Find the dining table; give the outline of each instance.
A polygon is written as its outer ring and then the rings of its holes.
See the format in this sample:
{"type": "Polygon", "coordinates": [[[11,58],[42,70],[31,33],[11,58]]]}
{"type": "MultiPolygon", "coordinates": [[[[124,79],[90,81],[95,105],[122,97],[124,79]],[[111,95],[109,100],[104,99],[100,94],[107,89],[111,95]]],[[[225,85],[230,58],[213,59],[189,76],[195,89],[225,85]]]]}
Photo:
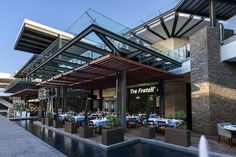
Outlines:
{"type": "Polygon", "coordinates": [[[236,125],[227,125],[223,126],[224,129],[234,132],[236,132],[236,125]]]}
{"type": "Polygon", "coordinates": [[[137,115],[138,116],[126,116],[126,121],[129,121],[131,119],[139,123],[141,121],[141,117],[137,115]]]}
{"type": "Polygon", "coordinates": [[[85,117],[84,115],[75,115],[77,116],[73,116],[74,121],[76,122],[80,122],[84,121],[85,117]]]}
{"type": "Polygon", "coordinates": [[[108,118],[103,118],[99,119],[94,119],[89,121],[93,122],[93,125],[99,126],[103,126],[106,125],[107,119],[108,118]]]}

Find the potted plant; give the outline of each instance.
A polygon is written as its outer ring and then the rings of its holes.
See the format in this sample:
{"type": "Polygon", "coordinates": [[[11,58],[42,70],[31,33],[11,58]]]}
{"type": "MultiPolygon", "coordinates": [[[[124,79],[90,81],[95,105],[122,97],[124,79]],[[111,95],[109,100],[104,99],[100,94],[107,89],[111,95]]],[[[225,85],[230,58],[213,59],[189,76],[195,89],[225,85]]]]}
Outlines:
{"type": "Polygon", "coordinates": [[[88,124],[88,112],[89,102],[91,99],[92,98],[88,98],[86,101],[85,109],[85,113],[84,126],[79,128],[79,136],[84,138],[88,138],[93,136],[93,128],[89,127],[88,124]]]}
{"type": "Polygon", "coordinates": [[[49,112],[46,112],[45,125],[50,126],[52,126],[53,122],[53,115],[51,111],[47,111],[49,112]]]}
{"type": "Polygon", "coordinates": [[[102,132],[102,144],[107,145],[109,145],[122,142],[124,141],[124,130],[125,129],[121,128],[121,118],[120,116],[112,115],[107,115],[107,123],[105,127],[103,127],[102,132]]]}
{"type": "Polygon", "coordinates": [[[144,110],[146,110],[146,114],[145,123],[143,127],[141,127],[141,137],[150,139],[155,137],[155,128],[152,126],[148,126],[148,120],[150,115],[153,108],[152,106],[152,102],[150,98],[148,98],[147,101],[146,109],[144,110]]]}
{"type": "Polygon", "coordinates": [[[191,131],[186,129],[186,124],[185,126],[184,120],[186,119],[186,115],[184,111],[179,111],[175,112],[175,119],[183,121],[182,122],[182,123],[175,125],[171,128],[166,128],[165,133],[165,142],[178,145],[187,147],[191,145],[191,131]]]}
{"type": "Polygon", "coordinates": [[[78,126],[77,123],[74,122],[73,117],[73,113],[67,113],[67,117],[65,122],[64,129],[66,132],[73,133],[77,133],[78,126]]]}

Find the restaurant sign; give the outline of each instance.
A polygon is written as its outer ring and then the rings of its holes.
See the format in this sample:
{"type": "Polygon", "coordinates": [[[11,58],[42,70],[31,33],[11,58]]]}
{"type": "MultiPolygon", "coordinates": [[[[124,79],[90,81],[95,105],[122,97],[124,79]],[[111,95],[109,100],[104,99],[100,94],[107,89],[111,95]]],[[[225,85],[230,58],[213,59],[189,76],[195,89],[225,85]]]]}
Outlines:
{"type": "Polygon", "coordinates": [[[130,94],[141,94],[152,93],[156,90],[159,90],[155,87],[157,86],[153,86],[149,87],[145,87],[135,88],[131,88],[129,91],[130,94]]]}

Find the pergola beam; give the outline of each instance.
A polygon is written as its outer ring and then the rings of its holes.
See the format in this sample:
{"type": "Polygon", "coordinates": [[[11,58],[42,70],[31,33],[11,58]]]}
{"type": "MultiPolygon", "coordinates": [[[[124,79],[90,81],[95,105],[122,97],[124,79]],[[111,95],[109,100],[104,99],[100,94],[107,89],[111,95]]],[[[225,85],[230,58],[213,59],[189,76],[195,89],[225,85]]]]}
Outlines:
{"type": "Polygon", "coordinates": [[[46,61],[41,64],[36,68],[26,75],[28,76],[35,72],[38,69],[43,66],[56,57],[60,54],[65,51],[69,48],[74,44],[83,38],[87,35],[92,32],[93,28],[93,26],[92,28],[91,26],[87,28],[83,31],[77,36],[74,38],[68,43],[54,54],[47,59],[46,61]]]}
{"type": "Polygon", "coordinates": [[[103,28],[99,27],[95,25],[93,25],[94,27],[93,29],[96,31],[98,31],[103,34],[107,36],[123,43],[135,48],[143,51],[155,56],[159,58],[161,58],[167,61],[168,62],[170,62],[177,65],[177,66],[181,66],[181,63],[166,56],[161,54],[162,53],[157,53],[156,51],[149,49],[146,47],[140,45],[134,42],[124,38],[110,31],[106,30],[103,28]]]}
{"type": "Polygon", "coordinates": [[[163,28],[168,38],[172,37],[171,36],[168,30],[166,25],[165,24],[164,19],[161,17],[160,19],[162,28],[163,28]]]}
{"type": "Polygon", "coordinates": [[[193,18],[193,15],[190,15],[189,19],[186,21],[185,22],[181,27],[175,34],[174,36],[176,36],[188,25],[193,18]]]}
{"type": "Polygon", "coordinates": [[[181,37],[196,27],[200,24],[205,20],[205,17],[202,17],[202,19],[196,23],[191,27],[185,31],[181,34],[176,37],[181,37]]]}
{"type": "Polygon", "coordinates": [[[156,32],[151,29],[150,28],[149,26],[145,26],[143,27],[147,29],[147,31],[149,31],[151,33],[164,40],[165,40],[167,39],[156,32]]]}

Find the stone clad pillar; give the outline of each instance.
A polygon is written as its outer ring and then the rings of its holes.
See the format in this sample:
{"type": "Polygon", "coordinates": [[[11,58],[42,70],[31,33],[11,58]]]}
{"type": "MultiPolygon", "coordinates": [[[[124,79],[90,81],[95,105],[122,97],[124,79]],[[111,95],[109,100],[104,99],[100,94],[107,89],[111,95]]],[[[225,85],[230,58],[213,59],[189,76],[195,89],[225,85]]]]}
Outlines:
{"type": "Polygon", "coordinates": [[[126,128],[126,114],[127,98],[127,94],[126,77],[126,71],[122,71],[124,72],[120,72],[117,77],[117,86],[116,84],[117,96],[116,107],[118,115],[121,115],[122,125],[122,127],[126,128]]]}
{"type": "Polygon", "coordinates": [[[217,133],[217,129],[216,124],[219,122],[231,122],[236,121],[236,68],[235,64],[225,63],[220,61],[220,29],[216,27],[216,28],[209,27],[205,27],[190,37],[191,53],[191,72],[192,94],[192,127],[193,131],[195,131],[210,135],[214,135],[217,133]]]}

